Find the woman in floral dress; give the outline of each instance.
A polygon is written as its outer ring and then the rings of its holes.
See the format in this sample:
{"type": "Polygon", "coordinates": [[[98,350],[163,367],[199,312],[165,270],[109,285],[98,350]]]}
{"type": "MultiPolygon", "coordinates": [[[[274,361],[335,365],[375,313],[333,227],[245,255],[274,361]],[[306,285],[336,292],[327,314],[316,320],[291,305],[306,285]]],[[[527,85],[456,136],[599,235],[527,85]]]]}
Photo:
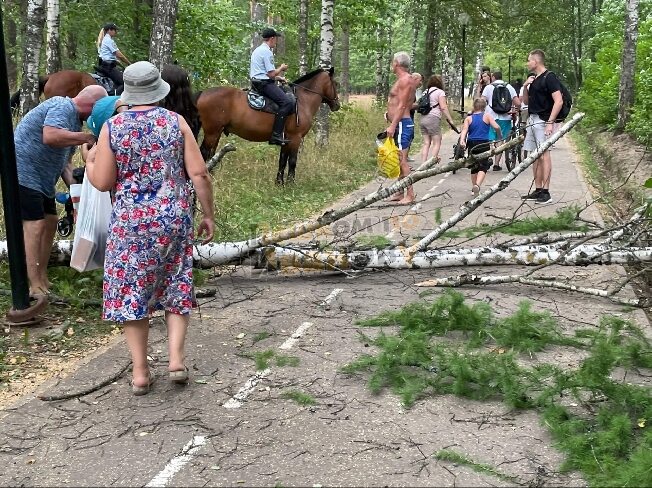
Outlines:
{"type": "Polygon", "coordinates": [[[87,170],[91,183],[101,191],[115,189],[115,203],[110,224],[105,261],[103,318],[123,323],[133,363],[133,394],[147,394],[152,378],[147,361],[147,347],[150,311],[165,310],[169,344],[169,373],[171,382],[186,382],[188,377],[184,359],[185,336],[193,303],[192,266],[193,242],[193,198],[195,190],[203,211],[203,217],[198,227],[198,235],[205,234],[204,244],[212,240],[214,229],[213,197],[210,177],[191,130],[182,116],[155,105],[169,92],[169,87],[152,64],[144,61],[130,65],[124,72],[125,88],[120,100],[130,108],[111,118],[102,128],[94,157],[89,155],[87,170]]]}

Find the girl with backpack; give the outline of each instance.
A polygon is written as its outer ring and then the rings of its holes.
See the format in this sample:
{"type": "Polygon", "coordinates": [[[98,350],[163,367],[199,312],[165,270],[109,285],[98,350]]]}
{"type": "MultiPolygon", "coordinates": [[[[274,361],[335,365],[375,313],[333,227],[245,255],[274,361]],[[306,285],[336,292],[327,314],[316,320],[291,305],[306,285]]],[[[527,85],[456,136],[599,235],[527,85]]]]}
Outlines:
{"type": "Polygon", "coordinates": [[[429,97],[431,107],[427,114],[423,115],[420,120],[420,129],[423,139],[423,143],[421,151],[421,161],[422,163],[428,160],[430,154],[437,159],[441,145],[442,135],[440,126],[442,114],[445,116],[450,126],[454,128],[455,124],[449,112],[447,104],[446,95],[443,89],[443,83],[441,75],[432,75],[428,81],[426,91],[429,97]]]}
{"type": "MultiPolygon", "coordinates": [[[[473,105],[473,113],[465,118],[460,137],[460,147],[467,148],[469,156],[481,153],[490,149],[490,144],[489,131],[492,127],[496,132],[499,139],[503,139],[501,129],[497,122],[485,111],[487,103],[484,98],[475,98],[473,105]]],[[[485,158],[475,162],[471,168],[471,172],[472,192],[475,198],[479,193],[481,184],[484,180],[491,165],[489,158],[485,158]]]]}

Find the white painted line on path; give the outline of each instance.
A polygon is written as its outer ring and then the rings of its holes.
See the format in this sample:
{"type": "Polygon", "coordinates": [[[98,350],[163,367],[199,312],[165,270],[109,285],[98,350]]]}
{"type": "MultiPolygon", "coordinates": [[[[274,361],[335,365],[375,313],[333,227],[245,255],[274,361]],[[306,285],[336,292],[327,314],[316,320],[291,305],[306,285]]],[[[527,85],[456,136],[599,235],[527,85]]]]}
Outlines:
{"type": "Polygon", "coordinates": [[[243,402],[254,389],[259,382],[271,372],[271,368],[267,368],[261,371],[258,371],[255,375],[248,379],[244,386],[230,399],[222,406],[228,409],[233,409],[241,407],[243,402]]]}
{"type": "MultiPolygon", "coordinates": [[[[242,388],[231,398],[223,404],[223,408],[231,409],[240,408],[243,402],[255,388],[260,381],[270,374],[271,368],[267,368],[250,377],[242,388]]],[[[287,350],[292,348],[309,328],[314,324],[310,322],[303,322],[297,329],[278,349],[287,350]]],[[[340,289],[334,289],[324,300],[322,304],[329,304],[344,290],[340,289]]]]}
{"type": "Polygon", "coordinates": [[[182,469],[187,463],[191,461],[193,457],[207,441],[207,436],[194,436],[190,442],[184,446],[180,454],[171,459],[162,471],[161,471],[144,487],[164,487],[168,485],[174,475],[182,469]]]}

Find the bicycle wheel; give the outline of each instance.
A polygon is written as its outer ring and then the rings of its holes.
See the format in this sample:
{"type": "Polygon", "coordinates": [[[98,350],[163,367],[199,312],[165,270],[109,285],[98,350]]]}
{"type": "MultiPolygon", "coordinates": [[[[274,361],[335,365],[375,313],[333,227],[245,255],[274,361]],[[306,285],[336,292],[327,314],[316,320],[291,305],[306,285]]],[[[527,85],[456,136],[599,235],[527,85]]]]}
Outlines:
{"type": "Polygon", "coordinates": [[[513,147],[508,149],[505,153],[505,163],[508,170],[509,171],[511,171],[515,166],[516,157],[515,148],[513,147]]]}

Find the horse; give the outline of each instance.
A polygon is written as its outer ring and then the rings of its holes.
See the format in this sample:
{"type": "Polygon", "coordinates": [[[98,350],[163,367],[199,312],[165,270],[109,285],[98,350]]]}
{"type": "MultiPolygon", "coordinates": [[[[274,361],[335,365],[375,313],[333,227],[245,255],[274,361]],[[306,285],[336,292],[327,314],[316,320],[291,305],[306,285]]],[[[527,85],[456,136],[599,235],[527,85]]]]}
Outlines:
{"type": "MultiPolygon", "coordinates": [[[[43,94],[45,99],[51,98],[55,96],[61,96],[73,98],[84,88],[91,85],[97,84],[96,80],[90,73],[73,70],[63,70],[48,75],[39,77],[39,95],[43,94]]],[[[13,94],[10,100],[11,109],[16,109],[20,102],[20,89],[13,94]]]]}
{"type": "MultiPolygon", "coordinates": [[[[222,133],[232,133],[250,141],[261,142],[269,140],[274,119],[274,114],[253,110],[248,104],[246,90],[230,87],[217,87],[204,90],[196,100],[204,135],[200,150],[206,162],[214,155],[222,133]]],[[[299,146],[303,138],[311,128],[314,116],[322,103],[326,103],[333,112],[339,110],[340,104],[336,88],[333,68],[327,69],[320,68],[305,75],[290,84],[295,90],[297,101],[297,113],[287,117],[285,128],[285,136],[290,142],[280,148],[278,172],[276,178],[277,184],[283,184],[286,165],[288,166],[288,181],[294,181],[299,146]]]]}

